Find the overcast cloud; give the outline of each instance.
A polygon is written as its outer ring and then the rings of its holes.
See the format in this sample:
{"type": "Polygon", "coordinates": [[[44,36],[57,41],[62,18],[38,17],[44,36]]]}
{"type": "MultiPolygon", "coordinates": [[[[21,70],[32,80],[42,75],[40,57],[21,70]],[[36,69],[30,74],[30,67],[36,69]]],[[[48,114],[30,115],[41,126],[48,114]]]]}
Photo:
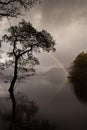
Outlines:
{"type": "Polygon", "coordinates": [[[56,47],[57,51],[56,52],[56,57],[66,66],[70,66],[72,62],[77,55],[79,53],[83,51],[87,51],[87,0],[43,0],[42,4],[37,7],[36,7],[30,12],[32,12],[31,15],[32,16],[34,17],[31,17],[32,22],[39,28],[44,28],[50,32],[53,36],[56,41],[57,46],[56,47]],[[36,19],[36,23],[35,21],[36,19]]]}
{"type": "MultiPolygon", "coordinates": [[[[26,15],[24,17],[27,21],[31,21],[34,27],[35,26],[38,30],[44,29],[48,30],[53,36],[56,42],[56,56],[64,65],[65,66],[69,66],[77,55],[79,53],[83,51],[87,51],[87,0],[43,0],[41,4],[37,6],[36,6],[28,12],[24,14],[26,15]]],[[[45,68],[55,66],[54,59],[52,59],[51,55],[45,56],[47,55],[46,53],[40,56],[41,66],[41,67],[45,69],[45,68]],[[49,63],[48,61],[49,59],[49,63]]],[[[5,20],[3,24],[4,28],[5,28],[6,25],[5,20]]],[[[10,22],[13,24],[14,20],[10,22]]],[[[23,17],[19,17],[22,18],[23,20],[23,17]]],[[[17,19],[16,22],[18,21],[17,19]]],[[[3,27],[2,28],[3,30],[3,27]]]]}

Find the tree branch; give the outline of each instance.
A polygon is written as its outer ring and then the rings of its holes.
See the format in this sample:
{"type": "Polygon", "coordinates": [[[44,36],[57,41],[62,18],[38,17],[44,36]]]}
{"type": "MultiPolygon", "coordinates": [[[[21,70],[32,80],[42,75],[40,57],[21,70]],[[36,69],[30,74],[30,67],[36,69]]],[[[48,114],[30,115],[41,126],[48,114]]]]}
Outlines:
{"type": "Polygon", "coordinates": [[[40,1],[38,0],[0,0],[0,18],[1,16],[4,17],[6,16],[15,17],[21,14],[21,12],[22,8],[27,9],[31,9],[29,8],[34,7],[32,6],[36,4],[36,2],[40,1]],[[10,10],[9,8],[10,6],[10,10]]]}
{"type": "Polygon", "coordinates": [[[0,0],[0,4],[3,5],[7,5],[15,2],[19,3],[24,6],[26,5],[27,6],[31,6],[32,5],[37,1],[39,0],[27,0],[29,1],[23,0],[9,0],[8,2],[4,1],[5,2],[1,1],[0,0]]]}
{"type": "Polygon", "coordinates": [[[41,42],[31,45],[31,48],[25,51],[18,55],[20,56],[18,57],[22,56],[28,52],[32,51],[32,49],[34,46],[38,46],[40,43],[41,42]]]}
{"type": "Polygon", "coordinates": [[[15,0],[11,0],[7,2],[0,1],[0,4],[5,5],[7,5],[13,2],[15,2],[15,0]]]}
{"type": "Polygon", "coordinates": [[[0,16],[6,16],[6,17],[10,16],[11,15],[11,17],[12,17],[11,13],[10,15],[8,14],[10,13],[0,13],[0,16]]]}

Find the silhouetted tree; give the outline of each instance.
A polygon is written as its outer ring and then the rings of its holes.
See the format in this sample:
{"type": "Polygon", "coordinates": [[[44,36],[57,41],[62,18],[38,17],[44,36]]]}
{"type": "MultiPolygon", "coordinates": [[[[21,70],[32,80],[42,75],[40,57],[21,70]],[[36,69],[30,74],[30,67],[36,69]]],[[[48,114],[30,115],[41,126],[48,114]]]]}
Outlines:
{"type": "Polygon", "coordinates": [[[70,75],[71,79],[74,80],[78,80],[82,81],[87,80],[87,53],[82,52],[82,53],[79,54],[75,59],[71,68],[70,75]]]}
{"type": "Polygon", "coordinates": [[[39,62],[37,58],[35,53],[39,53],[43,50],[49,52],[50,50],[55,51],[54,44],[55,46],[55,41],[54,41],[52,36],[46,31],[45,30],[39,31],[38,31],[34,28],[30,22],[26,23],[24,20],[17,25],[19,26],[11,26],[8,30],[8,32],[9,34],[4,35],[3,38],[4,41],[9,43],[12,48],[10,49],[12,50],[11,52],[7,52],[8,56],[12,58],[7,62],[3,65],[6,65],[6,67],[14,66],[14,74],[9,90],[10,91],[12,92],[14,90],[14,86],[18,75],[18,72],[26,72],[26,74],[29,70],[29,73],[25,76],[29,76],[33,74],[34,74],[35,71],[34,66],[39,64],[39,62]]]}
{"type": "Polygon", "coordinates": [[[83,52],[79,54],[75,59],[71,68],[70,75],[70,81],[72,82],[73,86],[72,87],[74,91],[75,94],[80,101],[84,103],[87,103],[87,53],[83,52]]]}
{"type": "Polygon", "coordinates": [[[16,17],[22,13],[23,9],[29,9],[36,4],[39,0],[0,0],[0,17],[5,17],[3,16],[10,17],[16,17]]]}

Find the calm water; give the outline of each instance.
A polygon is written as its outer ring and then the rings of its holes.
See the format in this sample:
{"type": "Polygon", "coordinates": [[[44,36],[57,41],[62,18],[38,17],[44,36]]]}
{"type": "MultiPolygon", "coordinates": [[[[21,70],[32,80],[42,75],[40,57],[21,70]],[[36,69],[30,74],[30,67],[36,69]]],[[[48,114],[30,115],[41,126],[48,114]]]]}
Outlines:
{"type": "Polygon", "coordinates": [[[1,85],[0,98],[0,130],[15,130],[13,129],[18,130],[26,129],[24,130],[32,129],[30,130],[48,130],[52,130],[56,127],[57,130],[87,130],[87,89],[81,91],[77,89],[68,81],[64,72],[60,69],[55,68],[44,74],[38,74],[16,84],[15,98],[16,102],[16,107],[15,111],[16,111],[15,123],[13,123],[14,115],[12,109],[13,106],[12,101],[9,94],[6,90],[9,84],[5,84],[5,87],[3,84],[3,89],[1,85]],[[32,123],[30,125],[29,121],[30,122],[32,123]],[[15,124],[16,124],[17,127],[15,127],[15,124]],[[50,128],[48,126],[49,124],[50,128]]]}

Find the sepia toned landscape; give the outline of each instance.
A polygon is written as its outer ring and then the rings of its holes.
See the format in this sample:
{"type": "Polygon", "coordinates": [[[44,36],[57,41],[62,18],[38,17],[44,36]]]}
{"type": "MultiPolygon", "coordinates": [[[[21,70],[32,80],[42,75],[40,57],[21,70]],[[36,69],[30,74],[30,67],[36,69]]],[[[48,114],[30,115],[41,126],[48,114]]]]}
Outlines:
{"type": "Polygon", "coordinates": [[[87,0],[23,0],[0,0],[0,130],[87,130],[87,28],[87,0]]]}

